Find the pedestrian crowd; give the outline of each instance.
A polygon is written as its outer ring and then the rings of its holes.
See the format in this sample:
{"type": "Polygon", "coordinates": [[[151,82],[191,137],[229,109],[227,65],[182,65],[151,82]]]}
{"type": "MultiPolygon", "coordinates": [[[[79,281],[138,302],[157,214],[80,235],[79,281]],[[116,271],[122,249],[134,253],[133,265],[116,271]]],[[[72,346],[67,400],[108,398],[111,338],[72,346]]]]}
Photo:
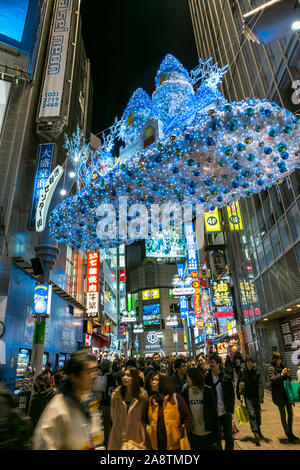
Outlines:
{"type": "MultiPolygon", "coordinates": [[[[238,430],[234,419],[235,403],[237,399],[243,412],[247,412],[252,433],[258,447],[264,438],[261,431],[261,405],[264,399],[264,387],[259,369],[252,357],[243,358],[237,346],[232,346],[225,361],[215,353],[209,355],[199,354],[194,361],[182,356],[163,358],[156,352],[151,359],[116,359],[112,361],[106,358],[99,360],[86,349],[72,353],[65,369],[60,367],[53,372],[48,362],[43,373],[35,378],[27,417],[18,407],[13,396],[0,383],[0,449],[67,450],[191,450],[234,450],[234,435],[238,430]]],[[[299,439],[293,434],[293,406],[286,391],[291,378],[290,370],[284,366],[281,355],[274,351],[268,373],[273,403],[277,407],[284,431],[290,443],[298,443],[299,439]]],[[[300,385],[300,364],[297,376],[300,385]]]]}

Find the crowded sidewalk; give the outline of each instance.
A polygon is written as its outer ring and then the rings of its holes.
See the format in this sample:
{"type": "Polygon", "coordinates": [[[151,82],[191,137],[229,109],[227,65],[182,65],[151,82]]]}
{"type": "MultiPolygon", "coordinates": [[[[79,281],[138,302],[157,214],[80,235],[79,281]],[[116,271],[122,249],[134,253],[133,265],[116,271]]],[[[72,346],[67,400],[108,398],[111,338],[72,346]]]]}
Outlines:
{"type": "MultiPolygon", "coordinates": [[[[266,440],[261,440],[261,447],[256,447],[249,423],[243,424],[238,424],[239,432],[234,435],[235,439],[235,450],[300,450],[300,440],[298,445],[289,443],[287,438],[284,434],[280,420],[280,416],[276,406],[273,404],[270,391],[265,390],[264,401],[261,408],[262,410],[262,427],[261,425],[262,434],[265,436],[266,440]]],[[[293,409],[294,419],[293,429],[296,436],[300,437],[300,404],[298,401],[293,409]]],[[[236,425],[237,423],[236,414],[234,418],[236,425]]]]}

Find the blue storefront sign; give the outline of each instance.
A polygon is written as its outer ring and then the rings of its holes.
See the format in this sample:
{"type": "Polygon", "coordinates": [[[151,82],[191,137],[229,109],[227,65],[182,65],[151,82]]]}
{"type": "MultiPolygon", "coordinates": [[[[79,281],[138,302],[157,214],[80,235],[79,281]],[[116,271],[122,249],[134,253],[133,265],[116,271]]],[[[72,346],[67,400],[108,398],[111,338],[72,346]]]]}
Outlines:
{"type": "Polygon", "coordinates": [[[193,223],[189,223],[185,224],[185,231],[187,250],[188,266],[188,270],[189,274],[193,272],[198,270],[197,246],[196,244],[193,223]]]}
{"type": "Polygon", "coordinates": [[[35,316],[50,316],[51,308],[52,286],[53,285],[45,284],[39,284],[35,287],[34,294],[33,310],[32,315],[35,316]]]}
{"type": "Polygon", "coordinates": [[[52,169],[52,164],[54,155],[55,145],[54,143],[50,144],[43,144],[39,145],[38,155],[38,159],[35,178],[32,199],[30,215],[29,224],[29,228],[35,228],[35,222],[36,212],[40,194],[46,184],[47,181],[50,176],[52,169]]]}
{"type": "Polygon", "coordinates": [[[196,320],[194,311],[189,311],[188,316],[188,326],[191,327],[196,327],[196,320]]]}

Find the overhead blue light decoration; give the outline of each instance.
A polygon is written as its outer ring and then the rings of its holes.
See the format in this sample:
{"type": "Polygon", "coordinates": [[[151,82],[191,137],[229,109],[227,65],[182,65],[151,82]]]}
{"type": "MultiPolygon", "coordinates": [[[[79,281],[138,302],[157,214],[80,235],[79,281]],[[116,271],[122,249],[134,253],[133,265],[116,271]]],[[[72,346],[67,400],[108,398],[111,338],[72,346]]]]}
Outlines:
{"type": "MultiPolygon", "coordinates": [[[[250,196],[279,182],[298,167],[300,154],[299,135],[300,116],[267,101],[250,98],[245,101],[228,103],[217,88],[228,68],[219,69],[216,64],[201,61],[197,68],[188,73],[176,58],[168,54],[161,65],[155,78],[156,88],[151,99],[142,89],[138,89],[131,98],[122,116],[102,137],[102,146],[93,153],[79,130],[66,141],[67,154],[73,163],[77,174],[80,191],[59,204],[51,214],[50,227],[52,237],[60,243],[83,248],[97,249],[126,242],[131,243],[137,239],[129,237],[126,226],[140,215],[147,223],[152,204],[159,204],[162,209],[169,203],[196,204],[198,213],[227,205],[244,197],[250,196]],[[124,214],[119,211],[120,197],[130,206],[135,203],[142,203],[140,210],[124,214]],[[99,239],[96,232],[97,225],[107,219],[107,239],[99,239]],[[120,152],[120,159],[115,159],[112,154],[114,143],[121,138],[126,145],[120,152]],[[110,207],[98,209],[100,204],[111,204],[117,212],[117,221],[110,217],[110,207]],[[110,239],[109,232],[117,222],[121,230],[117,237],[110,239]]],[[[149,233],[140,229],[140,239],[150,235],[150,222],[149,233]]]]}

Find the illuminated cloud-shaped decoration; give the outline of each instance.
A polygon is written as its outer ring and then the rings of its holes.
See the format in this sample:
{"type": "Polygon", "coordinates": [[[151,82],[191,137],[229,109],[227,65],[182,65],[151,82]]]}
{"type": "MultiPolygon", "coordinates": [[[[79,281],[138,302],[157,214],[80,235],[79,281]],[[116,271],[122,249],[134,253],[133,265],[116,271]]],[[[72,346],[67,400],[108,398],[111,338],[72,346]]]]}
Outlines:
{"type": "MultiPolygon", "coordinates": [[[[157,203],[162,210],[169,204],[195,204],[197,214],[216,207],[220,208],[240,199],[255,194],[279,182],[299,166],[300,150],[299,115],[295,116],[275,103],[264,100],[250,99],[240,102],[227,103],[210,80],[209,70],[205,69],[205,78],[198,89],[193,103],[185,115],[180,112],[174,118],[172,126],[165,126],[164,133],[150,145],[135,152],[126,162],[111,169],[103,178],[101,174],[78,193],[59,204],[51,214],[50,228],[52,237],[61,243],[84,248],[97,249],[148,237],[150,210],[157,203]],[[139,236],[127,233],[127,227],[140,215],[145,229],[139,236]],[[103,221],[107,223],[108,230],[118,227],[117,237],[99,237],[96,230],[103,221]],[[133,203],[140,203],[139,210],[129,211],[133,203]],[[118,218],[105,217],[115,210],[118,218]]],[[[74,155],[85,145],[76,138],[74,142],[74,155]]],[[[188,78],[177,63],[185,83],[190,86],[188,78]]],[[[177,97],[171,93],[175,109],[177,98],[182,104],[182,96],[177,97]]],[[[100,161],[105,152],[99,148],[98,157],[100,161]]],[[[156,90],[169,83],[167,78],[156,90]]],[[[87,164],[86,174],[93,172],[87,164]]],[[[118,123],[112,128],[117,135],[118,123]]],[[[177,74],[168,65],[168,72],[177,74]]],[[[173,62],[169,58],[167,64],[173,62]]],[[[93,161],[94,155],[88,161],[93,161]]],[[[72,153],[69,147],[68,154],[72,153]]]]}
{"type": "Polygon", "coordinates": [[[133,94],[123,114],[122,132],[124,136],[124,140],[126,144],[130,143],[135,140],[139,135],[148,118],[154,116],[152,102],[148,94],[141,88],[138,88],[133,94]]]}
{"type": "Polygon", "coordinates": [[[193,112],[195,103],[195,95],[193,87],[190,82],[190,79],[188,73],[179,61],[171,55],[167,55],[163,61],[157,73],[156,80],[155,80],[157,89],[153,92],[152,99],[159,119],[163,122],[165,126],[180,113],[184,116],[193,112]]]}

